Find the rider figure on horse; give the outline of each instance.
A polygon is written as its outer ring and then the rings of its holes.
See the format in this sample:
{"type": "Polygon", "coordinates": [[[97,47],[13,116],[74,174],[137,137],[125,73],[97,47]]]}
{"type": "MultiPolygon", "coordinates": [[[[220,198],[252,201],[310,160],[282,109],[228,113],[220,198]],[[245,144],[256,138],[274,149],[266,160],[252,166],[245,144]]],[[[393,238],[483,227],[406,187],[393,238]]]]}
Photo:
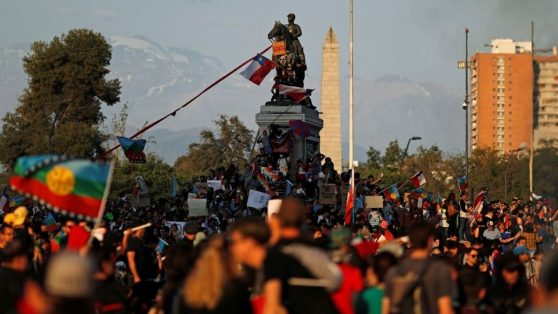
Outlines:
{"type": "Polygon", "coordinates": [[[298,39],[302,34],[301,28],[298,24],[294,23],[295,19],[295,14],[291,13],[287,15],[288,19],[288,23],[286,26],[293,39],[293,43],[294,53],[298,56],[300,60],[299,61],[303,64],[305,64],[305,58],[302,45],[300,43],[299,39],[298,39]]]}

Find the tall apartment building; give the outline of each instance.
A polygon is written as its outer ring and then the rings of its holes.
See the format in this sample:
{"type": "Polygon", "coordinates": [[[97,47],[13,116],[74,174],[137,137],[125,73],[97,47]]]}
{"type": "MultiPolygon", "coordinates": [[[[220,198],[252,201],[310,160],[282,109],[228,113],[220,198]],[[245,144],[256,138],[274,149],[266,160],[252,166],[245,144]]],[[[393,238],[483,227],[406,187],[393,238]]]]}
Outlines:
{"type": "Polygon", "coordinates": [[[491,53],[476,53],[471,60],[470,102],[471,114],[470,126],[471,146],[473,150],[479,148],[492,148],[502,153],[509,152],[523,146],[530,147],[533,124],[533,91],[534,73],[530,42],[514,42],[509,39],[496,39],[491,42],[491,53]]]}
{"type": "Polygon", "coordinates": [[[534,138],[535,148],[544,145],[545,141],[556,141],[552,144],[558,145],[558,53],[555,46],[552,50],[552,55],[545,55],[535,54],[535,61],[534,65],[535,77],[534,95],[535,113],[536,118],[535,123],[534,138]]]}

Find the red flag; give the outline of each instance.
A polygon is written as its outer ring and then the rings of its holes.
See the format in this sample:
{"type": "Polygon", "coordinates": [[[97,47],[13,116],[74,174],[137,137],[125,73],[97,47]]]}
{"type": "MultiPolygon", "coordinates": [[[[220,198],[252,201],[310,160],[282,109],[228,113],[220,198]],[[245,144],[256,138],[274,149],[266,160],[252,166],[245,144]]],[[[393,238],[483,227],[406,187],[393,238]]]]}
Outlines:
{"type": "Polygon", "coordinates": [[[477,195],[473,204],[473,208],[475,213],[479,213],[481,212],[483,208],[483,204],[487,196],[487,192],[483,190],[477,195]]]}
{"type": "Polygon", "coordinates": [[[344,219],[345,225],[351,224],[352,220],[352,214],[354,202],[354,189],[352,185],[351,184],[348,195],[346,206],[344,219]]]}
{"type": "Polygon", "coordinates": [[[87,244],[90,234],[85,228],[81,226],[76,225],[72,227],[71,227],[68,238],[67,246],[66,248],[71,251],[78,251],[87,244]]]}
{"type": "Polygon", "coordinates": [[[426,183],[426,179],[422,171],[419,171],[418,173],[409,179],[412,184],[413,184],[415,188],[418,188],[426,183]]]}

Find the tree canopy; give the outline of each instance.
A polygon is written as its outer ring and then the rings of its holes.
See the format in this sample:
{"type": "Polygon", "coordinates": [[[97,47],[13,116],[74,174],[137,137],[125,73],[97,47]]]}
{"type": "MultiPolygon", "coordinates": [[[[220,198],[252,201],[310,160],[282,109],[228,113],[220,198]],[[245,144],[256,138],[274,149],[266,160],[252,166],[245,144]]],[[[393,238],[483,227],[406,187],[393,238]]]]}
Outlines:
{"type": "MultiPolygon", "coordinates": [[[[383,173],[382,185],[401,184],[417,172],[422,170],[426,178],[427,182],[423,189],[437,193],[444,194],[450,191],[458,192],[457,178],[465,175],[465,156],[461,154],[445,154],[435,145],[428,148],[420,146],[415,153],[407,156],[400,170],[398,166],[403,156],[403,151],[397,141],[391,141],[383,154],[371,146],[368,151],[368,160],[355,171],[361,172],[361,177],[372,175],[376,177],[383,173]]],[[[489,187],[490,198],[510,201],[512,197],[529,198],[528,163],[528,151],[516,152],[508,154],[501,154],[494,150],[488,149],[475,149],[471,154],[469,161],[469,183],[470,191],[477,192],[483,187],[489,187]]],[[[558,162],[558,149],[551,143],[544,143],[534,153],[534,193],[553,200],[558,193],[558,170],[555,166],[558,162]]],[[[407,185],[401,192],[412,190],[412,185],[407,185]]]]}
{"type": "Polygon", "coordinates": [[[205,129],[200,132],[200,141],[189,145],[188,152],[186,155],[179,157],[175,163],[175,168],[178,174],[191,176],[194,175],[206,174],[210,169],[215,169],[219,167],[226,167],[232,164],[238,167],[244,167],[248,162],[253,142],[252,131],[247,128],[237,116],[228,117],[227,115],[222,115],[214,122],[219,132],[215,133],[209,129],[205,129]]]}
{"type": "Polygon", "coordinates": [[[119,79],[107,79],[111,57],[111,47],[101,34],[85,29],[74,29],[59,37],[55,37],[49,42],[38,41],[32,44],[31,51],[23,60],[24,69],[28,77],[28,85],[21,95],[17,108],[4,116],[2,129],[0,133],[0,148],[3,152],[0,161],[7,166],[11,166],[17,157],[24,155],[52,153],[94,158],[102,152],[102,143],[105,137],[98,127],[104,118],[101,109],[101,104],[112,105],[119,101],[120,83],[119,79]]]}

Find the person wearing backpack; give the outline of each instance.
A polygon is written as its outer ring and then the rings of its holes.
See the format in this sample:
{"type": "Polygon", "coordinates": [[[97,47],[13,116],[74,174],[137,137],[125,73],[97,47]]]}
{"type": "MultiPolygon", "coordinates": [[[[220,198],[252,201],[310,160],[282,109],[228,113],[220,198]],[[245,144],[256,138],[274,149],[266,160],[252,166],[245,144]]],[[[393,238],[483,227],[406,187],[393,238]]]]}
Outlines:
{"type": "Polygon", "coordinates": [[[386,282],[383,303],[383,314],[400,313],[404,314],[411,313],[418,313],[425,314],[430,313],[453,314],[452,297],[456,291],[456,287],[451,275],[451,266],[442,260],[433,260],[428,257],[433,245],[435,230],[431,224],[421,222],[412,225],[409,231],[409,236],[411,247],[411,252],[400,264],[390,269],[386,276],[386,282]]]}
{"type": "Polygon", "coordinates": [[[263,265],[265,275],[264,284],[264,314],[337,314],[338,311],[329,294],[338,289],[342,281],[342,274],[339,268],[329,257],[325,251],[312,245],[310,241],[305,241],[302,235],[302,227],[306,220],[306,212],[304,204],[300,199],[293,197],[288,197],[283,200],[277,216],[279,223],[279,230],[280,238],[274,246],[268,249],[263,265]]]}

